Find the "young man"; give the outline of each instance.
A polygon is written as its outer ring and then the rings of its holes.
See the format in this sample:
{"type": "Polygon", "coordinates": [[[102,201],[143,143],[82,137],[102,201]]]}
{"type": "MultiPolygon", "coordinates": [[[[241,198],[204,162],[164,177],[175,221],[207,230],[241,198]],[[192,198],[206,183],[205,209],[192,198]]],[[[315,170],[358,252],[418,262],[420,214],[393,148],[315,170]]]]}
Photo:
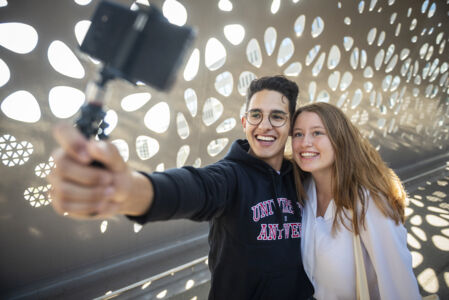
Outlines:
{"type": "Polygon", "coordinates": [[[212,275],[209,299],[308,299],[313,293],[313,288],[303,269],[300,252],[301,217],[297,199],[291,164],[283,159],[285,144],[289,134],[291,117],[295,109],[298,88],[295,83],[281,76],[259,78],[252,82],[248,90],[246,106],[247,112],[241,120],[247,140],[238,140],[234,142],[225,158],[204,168],[185,167],[160,173],[145,174],[130,170],[112,145],[104,142],[87,141],[75,130],[69,127],[58,127],[54,134],[62,147],[53,154],[57,167],[49,178],[52,188],[53,207],[60,213],[68,212],[70,216],[77,218],[88,218],[92,215],[103,217],[117,213],[126,214],[131,219],[140,223],[152,221],[185,218],[197,221],[211,220],[209,239],[210,246],[209,265],[212,275]],[[89,162],[95,159],[102,162],[107,169],[97,169],[89,166],[89,162]]]}

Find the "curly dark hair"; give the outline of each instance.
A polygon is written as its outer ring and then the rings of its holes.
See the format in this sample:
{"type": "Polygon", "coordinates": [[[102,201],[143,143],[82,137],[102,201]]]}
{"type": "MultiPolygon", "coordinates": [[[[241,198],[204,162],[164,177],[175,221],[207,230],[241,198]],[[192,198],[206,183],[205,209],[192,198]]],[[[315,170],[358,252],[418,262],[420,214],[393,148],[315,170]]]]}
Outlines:
{"type": "Polygon", "coordinates": [[[277,75],[275,76],[267,76],[256,79],[252,81],[248,88],[246,102],[246,109],[247,109],[252,96],[256,93],[263,90],[271,90],[276,91],[284,95],[288,99],[289,103],[289,113],[291,117],[295,111],[297,98],[298,97],[299,89],[296,83],[292,81],[281,75],[277,75]]]}

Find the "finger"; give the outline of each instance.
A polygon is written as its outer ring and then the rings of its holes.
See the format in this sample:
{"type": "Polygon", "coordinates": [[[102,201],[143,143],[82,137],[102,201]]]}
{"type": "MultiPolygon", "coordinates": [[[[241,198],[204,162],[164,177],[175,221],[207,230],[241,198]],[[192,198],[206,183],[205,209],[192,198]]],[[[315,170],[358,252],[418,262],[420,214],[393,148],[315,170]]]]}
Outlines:
{"type": "Polygon", "coordinates": [[[53,129],[53,135],[56,140],[65,152],[74,159],[82,163],[87,163],[91,161],[87,151],[87,145],[88,141],[73,125],[66,123],[61,123],[56,125],[53,129]]]}
{"type": "Polygon", "coordinates": [[[75,161],[65,153],[62,149],[59,149],[54,152],[53,156],[55,161],[56,167],[51,172],[48,179],[51,184],[56,178],[62,181],[70,181],[79,185],[89,186],[92,187],[98,185],[108,185],[112,183],[112,179],[113,177],[108,170],[104,169],[81,164],[75,161]]]}
{"type": "Polygon", "coordinates": [[[88,143],[87,148],[90,156],[95,160],[102,162],[105,166],[108,169],[115,172],[120,172],[126,170],[127,166],[120,154],[116,146],[109,142],[101,141],[92,141],[88,143]]]}

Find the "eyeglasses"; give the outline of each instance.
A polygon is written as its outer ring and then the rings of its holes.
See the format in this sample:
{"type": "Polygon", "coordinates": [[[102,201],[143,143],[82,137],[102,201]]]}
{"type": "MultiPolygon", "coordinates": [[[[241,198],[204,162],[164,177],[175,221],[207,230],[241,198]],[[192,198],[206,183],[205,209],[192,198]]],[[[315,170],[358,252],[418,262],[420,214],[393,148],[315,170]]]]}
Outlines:
{"type": "MultiPolygon", "coordinates": [[[[287,113],[280,111],[273,111],[269,113],[268,119],[270,123],[273,127],[281,127],[285,125],[288,118],[288,113],[287,113]]],[[[258,125],[262,122],[264,114],[259,110],[250,110],[245,113],[246,119],[251,125],[258,125]]]]}

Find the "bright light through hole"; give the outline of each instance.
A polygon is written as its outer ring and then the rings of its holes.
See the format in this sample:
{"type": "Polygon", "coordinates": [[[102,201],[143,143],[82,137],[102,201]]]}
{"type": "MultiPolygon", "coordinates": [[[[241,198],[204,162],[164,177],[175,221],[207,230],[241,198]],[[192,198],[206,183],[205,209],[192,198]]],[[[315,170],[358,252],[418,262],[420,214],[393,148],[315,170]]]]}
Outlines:
{"type": "Polygon", "coordinates": [[[281,2],[280,0],[273,0],[271,7],[271,12],[272,14],[276,14],[279,10],[281,2]]]}
{"type": "Polygon", "coordinates": [[[144,123],[147,128],[155,132],[159,133],[163,133],[168,129],[170,122],[170,110],[168,104],[164,102],[160,102],[151,108],[146,114],[144,118],[144,123]]]}
{"type": "Polygon", "coordinates": [[[72,87],[66,86],[58,86],[51,89],[49,93],[49,105],[52,112],[56,117],[61,118],[68,118],[72,116],[79,110],[80,106],[84,103],[85,99],[85,94],[79,90],[72,87]]]}
{"type": "Polygon", "coordinates": [[[142,92],[144,93],[137,93],[129,95],[123,98],[121,102],[121,106],[124,111],[130,112],[135,111],[139,109],[148,102],[151,98],[151,94],[147,92],[142,92]]]}
{"type": "Polygon", "coordinates": [[[14,52],[21,54],[25,54],[30,52],[36,47],[38,40],[38,33],[32,26],[22,23],[10,22],[12,23],[4,23],[0,24],[0,45],[14,52]]]}
{"type": "Polygon", "coordinates": [[[79,5],[83,5],[81,6],[87,5],[93,0],[75,0],[75,2],[79,5]]]}
{"type": "Polygon", "coordinates": [[[58,40],[51,43],[48,50],[48,58],[52,67],[58,72],[64,75],[74,78],[80,79],[84,77],[85,73],[84,69],[78,59],[72,51],[66,44],[58,40]]]}
{"type": "Polygon", "coordinates": [[[41,117],[41,113],[39,105],[35,97],[29,92],[24,90],[20,90],[13,93],[3,100],[1,105],[1,109],[5,115],[12,119],[28,123],[34,123],[38,121],[41,117]]]}
{"type": "Polygon", "coordinates": [[[232,24],[230,25],[226,25],[224,28],[224,32],[225,36],[231,44],[236,45],[240,44],[243,40],[245,35],[245,30],[243,26],[239,24],[232,24]]]}
{"type": "Polygon", "coordinates": [[[187,19],[187,12],[184,6],[179,2],[175,0],[166,0],[164,3],[162,8],[164,16],[168,19],[170,23],[180,26],[182,26],[186,23],[187,19]]]}
{"type": "Polygon", "coordinates": [[[7,83],[9,81],[10,77],[10,71],[6,63],[1,59],[0,60],[0,87],[1,87],[7,83]]]}
{"type": "Polygon", "coordinates": [[[87,20],[84,20],[80,21],[76,24],[74,30],[75,32],[75,36],[79,45],[81,45],[89,28],[91,24],[91,21],[87,20]]]}
{"type": "Polygon", "coordinates": [[[220,0],[218,4],[219,9],[223,11],[232,11],[233,7],[232,1],[231,3],[229,0],[220,0]]]}
{"type": "Polygon", "coordinates": [[[216,70],[223,66],[226,60],[226,50],[222,43],[217,39],[215,38],[210,38],[207,43],[206,45],[205,52],[205,63],[207,68],[212,71],[216,70]]]}
{"type": "Polygon", "coordinates": [[[107,124],[109,125],[105,130],[105,134],[108,135],[114,130],[117,125],[118,121],[118,117],[117,113],[113,110],[108,110],[104,119],[107,124]]]}
{"type": "Polygon", "coordinates": [[[4,7],[8,5],[8,4],[7,0],[0,0],[0,7],[4,7]]]}
{"type": "Polygon", "coordinates": [[[194,49],[186,65],[183,76],[186,81],[190,81],[197,75],[199,67],[200,53],[199,49],[194,49]]]}

